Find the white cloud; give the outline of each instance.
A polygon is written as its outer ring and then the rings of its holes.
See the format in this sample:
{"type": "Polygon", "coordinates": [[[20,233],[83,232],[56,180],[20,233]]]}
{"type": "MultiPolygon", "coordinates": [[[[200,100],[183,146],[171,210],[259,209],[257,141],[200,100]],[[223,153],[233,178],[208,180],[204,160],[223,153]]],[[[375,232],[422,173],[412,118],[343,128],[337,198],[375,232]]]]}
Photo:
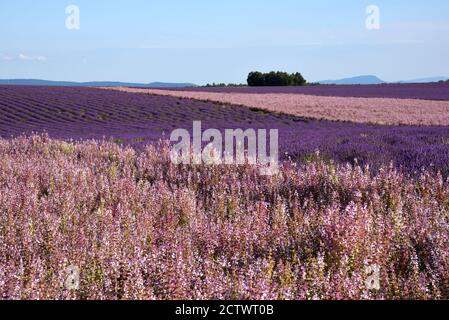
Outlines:
{"type": "Polygon", "coordinates": [[[6,54],[0,55],[0,60],[9,61],[19,60],[34,61],[38,61],[43,62],[47,61],[47,57],[46,56],[42,56],[34,55],[36,56],[30,55],[28,55],[20,53],[21,54],[15,55],[8,55],[6,54]]]}
{"type": "Polygon", "coordinates": [[[22,54],[19,54],[18,58],[21,60],[38,61],[46,61],[47,59],[47,57],[43,56],[31,56],[27,55],[20,53],[22,54]]]}

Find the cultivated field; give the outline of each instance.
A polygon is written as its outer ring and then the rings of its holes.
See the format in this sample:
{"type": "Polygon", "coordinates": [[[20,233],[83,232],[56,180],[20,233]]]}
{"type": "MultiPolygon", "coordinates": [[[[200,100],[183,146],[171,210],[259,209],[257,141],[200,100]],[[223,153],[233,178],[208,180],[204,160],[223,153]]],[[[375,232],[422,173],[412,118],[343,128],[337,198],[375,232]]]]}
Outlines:
{"type": "Polygon", "coordinates": [[[340,121],[348,121],[362,123],[371,123],[393,125],[449,125],[449,101],[422,100],[414,99],[382,98],[374,98],[317,96],[291,93],[249,93],[229,92],[181,91],[152,89],[125,88],[113,88],[117,90],[136,93],[146,93],[160,95],[166,95],[184,98],[245,106],[302,117],[340,121]]]}
{"type": "Polygon", "coordinates": [[[413,180],[387,167],[375,176],[358,167],[338,166],[317,160],[301,167],[285,161],[278,175],[266,178],[253,166],[175,166],[170,162],[168,149],[151,147],[138,154],[132,149],[123,149],[114,144],[86,143],[70,144],[36,137],[0,141],[0,296],[4,299],[412,299],[449,298],[449,242],[448,235],[449,185],[438,175],[425,173],[413,180]],[[80,286],[76,291],[64,287],[68,267],[75,265],[80,269],[80,286]],[[368,268],[379,269],[379,287],[369,287],[368,268]]]}
{"type": "Polygon", "coordinates": [[[167,90],[173,90],[197,92],[212,92],[235,93],[255,93],[259,94],[268,93],[300,94],[318,96],[343,97],[378,98],[409,99],[449,101],[449,87],[448,83],[425,83],[423,84],[391,84],[369,85],[335,85],[303,86],[277,87],[203,87],[171,88],[167,88],[167,90]]]}
{"type": "MultiPolygon", "coordinates": [[[[392,97],[351,98],[278,93],[237,93],[203,92],[199,89],[188,91],[144,91],[132,89],[108,90],[92,88],[0,86],[0,298],[5,299],[449,299],[449,142],[448,101],[421,100],[392,97]],[[203,129],[279,129],[280,172],[270,177],[261,175],[257,165],[175,165],[170,160],[170,146],[167,140],[174,129],[181,128],[191,131],[194,120],[202,120],[203,129]],[[68,267],[76,267],[79,272],[79,287],[67,286],[68,267]],[[204,94],[240,101],[204,101],[204,94]],[[289,109],[288,100],[313,106],[289,109]],[[376,282],[371,279],[373,269],[378,276],[376,282]],[[372,122],[394,123],[381,126],[372,122]],[[252,103],[242,107],[244,99],[252,103]],[[267,105],[253,105],[254,101],[267,105]]],[[[404,92],[403,87],[392,86],[392,92],[404,92]]]]}
{"type": "MultiPolygon", "coordinates": [[[[202,120],[203,129],[214,128],[222,131],[227,128],[256,128],[279,129],[280,158],[304,162],[316,157],[319,150],[321,159],[353,164],[357,161],[362,166],[368,165],[374,170],[391,163],[397,168],[413,174],[424,168],[440,172],[445,176],[449,175],[449,127],[439,126],[391,126],[317,120],[307,118],[267,112],[257,109],[171,97],[87,88],[15,87],[0,87],[0,136],[6,138],[26,134],[47,132],[52,138],[81,140],[105,138],[119,143],[141,148],[147,144],[170,138],[170,133],[177,128],[191,129],[193,120],[202,120]]],[[[401,113],[402,117],[407,118],[407,113],[401,113]]]]}

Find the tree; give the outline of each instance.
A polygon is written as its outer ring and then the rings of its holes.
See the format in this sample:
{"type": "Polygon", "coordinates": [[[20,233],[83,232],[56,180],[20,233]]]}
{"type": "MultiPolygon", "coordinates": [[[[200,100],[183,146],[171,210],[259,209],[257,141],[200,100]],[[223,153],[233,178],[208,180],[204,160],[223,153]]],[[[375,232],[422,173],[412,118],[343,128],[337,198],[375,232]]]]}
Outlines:
{"type": "Polygon", "coordinates": [[[255,71],[249,73],[247,81],[249,86],[301,86],[306,85],[306,81],[303,76],[299,73],[290,74],[285,72],[276,71],[272,71],[268,73],[263,73],[255,71]]]}
{"type": "Polygon", "coordinates": [[[291,85],[302,86],[306,84],[306,80],[304,78],[301,74],[301,73],[298,72],[292,75],[293,84],[291,85]]]}
{"type": "Polygon", "coordinates": [[[263,86],[265,82],[264,75],[260,72],[250,72],[247,80],[249,86],[263,86]]]}

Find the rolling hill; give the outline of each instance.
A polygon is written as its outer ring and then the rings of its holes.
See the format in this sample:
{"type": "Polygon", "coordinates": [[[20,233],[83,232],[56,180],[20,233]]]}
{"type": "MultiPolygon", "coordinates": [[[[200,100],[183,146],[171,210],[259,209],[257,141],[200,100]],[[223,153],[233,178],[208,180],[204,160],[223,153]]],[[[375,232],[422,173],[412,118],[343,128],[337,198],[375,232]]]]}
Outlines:
{"type": "Polygon", "coordinates": [[[386,82],[382,80],[376,76],[372,75],[367,75],[365,76],[360,76],[335,80],[329,80],[319,81],[320,84],[328,84],[349,85],[355,85],[360,84],[364,85],[381,84],[386,82]]]}
{"type": "Polygon", "coordinates": [[[131,87],[154,88],[169,88],[194,87],[197,85],[190,83],[174,83],[154,82],[145,84],[143,83],[114,82],[110,81],[102,81],[82,82],[60,81],[55,81],[35,79],[0,79],[0,85],[18,85],[41,86],[78,87],[131,87]]]}

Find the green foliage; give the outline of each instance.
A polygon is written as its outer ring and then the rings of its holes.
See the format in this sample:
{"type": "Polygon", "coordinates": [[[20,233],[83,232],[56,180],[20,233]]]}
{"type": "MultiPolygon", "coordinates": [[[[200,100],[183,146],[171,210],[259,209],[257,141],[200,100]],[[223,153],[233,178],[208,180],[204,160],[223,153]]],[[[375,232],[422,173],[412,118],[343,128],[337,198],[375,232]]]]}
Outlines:
{"type": "Polygon", "coordinates": [[[297,72],[291,74],[284,72],[277,71],[277,72],[272,71],[268,73],[262,73],[257,71],[255,72],[250,72],[247,80],[248,86],[303,86],[307,84],[307,82],[301,74],[297,72]]]}

